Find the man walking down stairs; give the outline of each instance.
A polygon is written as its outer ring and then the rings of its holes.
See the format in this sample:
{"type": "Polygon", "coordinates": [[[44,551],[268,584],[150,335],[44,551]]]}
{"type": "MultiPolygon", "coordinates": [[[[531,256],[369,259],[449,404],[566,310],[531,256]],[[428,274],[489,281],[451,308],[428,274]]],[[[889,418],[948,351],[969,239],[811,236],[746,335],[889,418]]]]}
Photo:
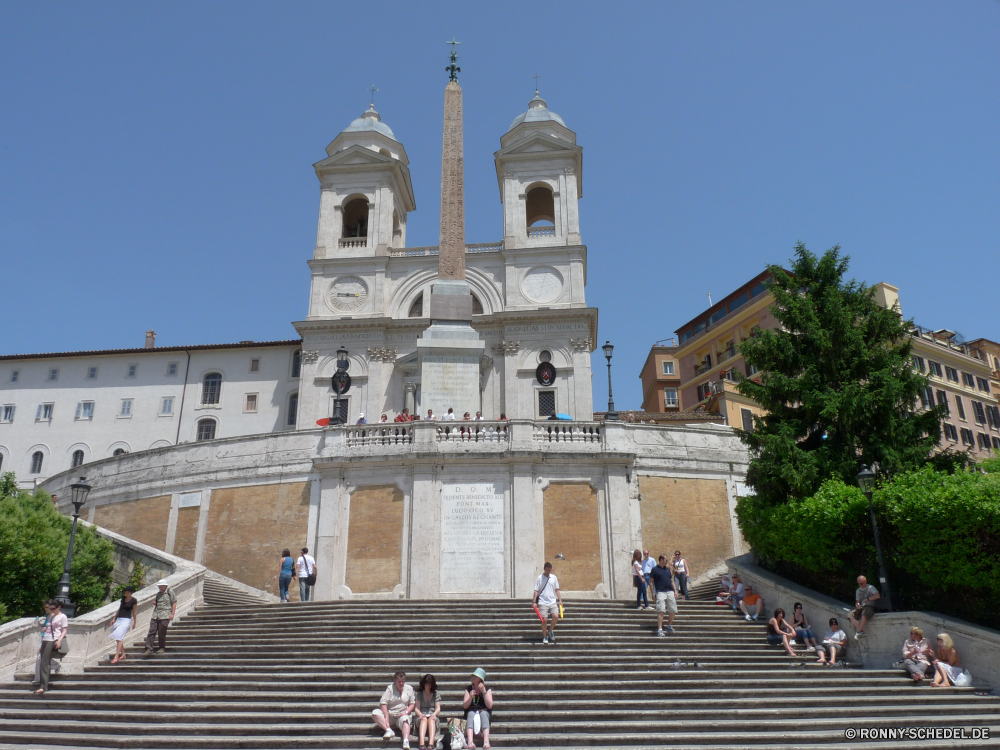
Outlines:
{"type": "Polygon", "coordinates": [[[56,676],[44,696],[34,697],[27,681],[0,684],[0,747],[158,748],[163,749],[267,748],[379,749],[400,747],[401,735],[389,742],[373,725],[371,710],[395,671],[436,676],[444,720],[461,716],[462,691],[473,668],[482,667],[490,676],[496,702],[490,737],[492,747],[617,749],[622,748],[863,748],[1000,747],[1000,699],[975,695],[974,689],[916,687],[903,670],[824,669],[792,659],[766,642],[764,627],[713,603],[716,586],[691,587],[691,602],[679,602],[673,633],[657,638],[655,612],[631,609],[620,601],[582,600],[568,602],[557,645],[540,644],[538,619],[523,600],[364,601],[261,604],[213,585],[206,604],[171,625],[168,653],[142,659],[135,645],[125,662],[92,666],[82,674],[56,676]],[[989,741],[895,739],[869,743],[850,732],[915,728],[990,728],[989,741]]]}

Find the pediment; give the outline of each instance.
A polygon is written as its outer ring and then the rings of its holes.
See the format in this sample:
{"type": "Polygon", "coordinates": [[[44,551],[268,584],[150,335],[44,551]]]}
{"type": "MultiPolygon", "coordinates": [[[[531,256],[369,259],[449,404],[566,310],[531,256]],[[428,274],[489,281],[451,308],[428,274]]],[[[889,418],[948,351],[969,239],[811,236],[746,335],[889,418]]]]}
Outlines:
{"type": "Polygon", "coordinates": [[[545,152],[554,153],[575,153],[582,150],[579,146],[543,133],[537,132],[500,150],[497,155],[508,155],[545,152]]]}
{"type": "Polygon", "coordinates": [[[315,164],[315,168],[355,165],[361,164],[366,165],[392,165],[395,160],[391,157],[371,150],[359,145],[353,145],[339,151],[315,164]]]}

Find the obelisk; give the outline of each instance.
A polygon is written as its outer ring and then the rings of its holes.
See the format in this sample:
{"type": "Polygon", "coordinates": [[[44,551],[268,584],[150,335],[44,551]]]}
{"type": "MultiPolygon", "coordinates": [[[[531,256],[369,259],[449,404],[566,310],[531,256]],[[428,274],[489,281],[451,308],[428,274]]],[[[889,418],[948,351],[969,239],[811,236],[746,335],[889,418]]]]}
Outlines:
{"type": "Polygon", "coordinates": [[[432,284],[429,301],[431,323],[417,343],[421,374],[419,406],[421,417],[431,408],[437,417],[444,416],[450,407],[460,417],[466,411],[473,413],[481,408],[480,377],[480,361],[485,345],[471,325],[472,315],[472,291],[465,277],[464,180],[462,111],[462,90],[458,83],[455,47],[458,42],[452,42],[448,83],[445,90],[442,162],[441,215],[438,279],[432,284]]]}

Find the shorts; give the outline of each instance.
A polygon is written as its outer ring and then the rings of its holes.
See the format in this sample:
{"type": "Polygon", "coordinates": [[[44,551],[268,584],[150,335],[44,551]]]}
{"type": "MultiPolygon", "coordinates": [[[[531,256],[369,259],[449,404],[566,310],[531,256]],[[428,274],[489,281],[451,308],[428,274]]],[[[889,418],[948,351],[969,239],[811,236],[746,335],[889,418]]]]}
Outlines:
{"type": "Polygon", "coordinates": [[[656,612],[669,613],[676,614],[678,611],[674,592],[668,591],[666,592],[657,592],[656,597],[656,612]]]}
{"type": "Polygon", "coordinates": [[[767,640],[770,645],[778,645],[782,644],[783,640],[782,636],[773,634],[767,634],[767,640]]]}
{"type": "Polygon", "coordinates": [[[539,612],[544,620],[545,619],[554,616],[558,618],[559,612],[558,604],[544,605],[539,603],[537,605],[539,612]]]}
{"type": "Polygon", "coordinates": [[[862,616],[870,620],[872,618],[876,611],[873,605],[869,604],[862,607],[859,615],[856,611],[855,614],[858,619],[862,616]]]}
{"type": "MultiPolygon", "coordinates": [[[[403,724],[411,724],[411,714],[405,714],[398,717],[393,717],[390,713],[389,717],[390,721],[389,722],[390,726],[395,726],[402,731],[403,724]]],[[[372,710],[373,718],[382,715],[381,707],[372,710]]]]}

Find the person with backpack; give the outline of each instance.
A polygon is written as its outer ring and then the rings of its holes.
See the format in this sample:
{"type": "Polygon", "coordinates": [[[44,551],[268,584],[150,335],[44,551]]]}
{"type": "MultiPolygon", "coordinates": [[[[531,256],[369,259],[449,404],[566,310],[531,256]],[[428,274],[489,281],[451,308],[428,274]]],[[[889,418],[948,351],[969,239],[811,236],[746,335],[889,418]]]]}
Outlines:
{"type": "Polygon", "coordinates": [[[300,594],[300,599],[303,603],[309,601],[311,589],[315,584],[316,580],[316,563],[314,558],[308,554],[308,548],[304,546],[301,550],[301,555],[296,562],[300,594]]]}
{"type": "Polygon", "coordinates": [[[535,584],[532,604],[536,609],[542,622],[543,644],[555,644],[554,628],[559,616],[559,608],[562,603],[558,580],[552,573],[552,566],[551,562],[545,562],[543,569],[543,574],[538,577],[535,584]]]}
{"type": "Polygon", "coordinates": [[[41,645],[36,660],[35,679],[33,684],[38,686],[34,694],[42,694],[48,689],[51,667],[51,659],[60,658],[68,651],[64,646],[68,623],[68,617],[61,612],[61,604],[54,599],[49,599],[44,603],[45,619],[42,625],[41,645]]]}
{"type": "Polygon", "coordinates": [[[148,656],[154,653],[155,641],[158,636],[159,649],[155,653],[165,653],[166,634],[168,626],[175,616],[177,603],[175,594],[171,591],[165,579],[161,579],[158,583],[158,590],[154,602],[154,607],[146,640],[146,647],[142,655],[148,656]]]}

